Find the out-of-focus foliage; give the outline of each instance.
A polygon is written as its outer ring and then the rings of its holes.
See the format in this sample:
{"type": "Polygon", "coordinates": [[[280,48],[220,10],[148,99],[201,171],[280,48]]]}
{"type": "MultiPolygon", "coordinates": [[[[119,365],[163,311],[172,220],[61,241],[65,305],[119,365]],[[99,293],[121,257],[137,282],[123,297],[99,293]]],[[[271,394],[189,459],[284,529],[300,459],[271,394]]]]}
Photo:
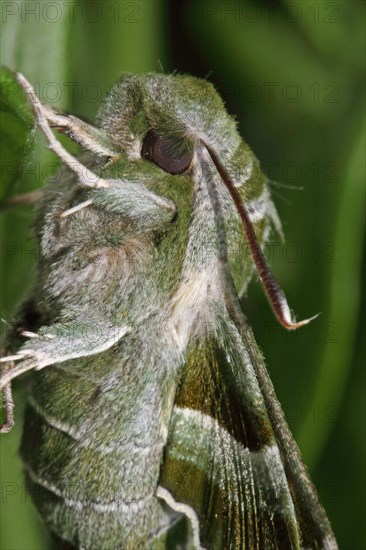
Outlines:
{"type": "MultiPolygon", "coordinates": [[[[343,550],[357,550],[366,546],[361,528],[366,510],[364,505],[365,415],[362,334],[362,267],[364,180],[364,30],[365,3],[358,0],[320,1],[230,1],[186,0],[179,3],[164,1],[60,0],[56,2],[1,2],[1,63],[25,73],[44,102],[92,120],[106,91],[121,72],[176,71],[207,77],[214,83],[238,121],[240,131],[255,152],[273,182],[272,187],[287,239],[284,244],[274,239],[267,248],[267,256],[291,304],[301,318],[321,311],[318,319],[297,333],[287,333],[275,323],[259,285],[253,282],[243,305],[264,353],[277,392],[343,550]]],[[[17,429],[1,439],[1,548],[5,550],[47,550],[51,544],[25,490],[17,451],[22,422],[24,383],[16,383],[17,429]]],[[[2,258],[2,318],[9,323],[21,294],[31,282],[32,267],[37,251],[29,237],[32,209],[28,206],[1,215],[2,258]]],[[[44,149],[44,139],[38,134],[36,151],[13,183],[15,194],[38,188],[39,184],[58,167],[54,156],[44,149]]],[[[10,153],[2,145],[2,174],[10,153]]]]}
{"type": "MultiPolygon", "coordinates": [[[[28,151],[32,149],[34,141],[31,131],[34,128],[33,117],[30,106],[22,101],[21,90],[15,79],[15,75],[8,69],[3,67],[0,73],[0,141],[2,148],[2,154],[10,168],[14,168],[14,170],[2,170],[0,175],[1,179],[1,193],[13,194],[13,188],[21,176],[21,169],[22,165],[19,159],[25,159],[28,151]]],[[[2,194],[1,199],[5,198],[2,194]]]]}

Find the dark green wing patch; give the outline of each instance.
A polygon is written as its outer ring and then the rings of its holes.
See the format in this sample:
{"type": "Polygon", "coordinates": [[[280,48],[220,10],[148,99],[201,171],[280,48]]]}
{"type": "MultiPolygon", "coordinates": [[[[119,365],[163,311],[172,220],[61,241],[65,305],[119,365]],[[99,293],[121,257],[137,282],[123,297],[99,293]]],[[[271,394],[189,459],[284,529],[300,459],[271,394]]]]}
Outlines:
{"type": "Polygon", "coordinates": [[[212,417],[220,423],[235,440],[251,450],[257,450],[266,445],[272,445],[274,440],[273,433],[266,412],[259,402],[248,402],[243,399],[243,389],[238,379],[233,377],[235,367],[228,364],[229,355],[215,341],[211,340],[194,349],[190,353],[182,375],[183,380],[175,402],[176,407],[194,409],[212,417]]]}
{"type": "Polygon", "coordinates": [[[197,517],[201,547],[209,549],[301,549],[300,535],[293,504],[280,455],[259,386],[247,353],[235,329],[227,323],[224,342],[214,338],[203,338],[193,343],[182,375],[182,381],[176,397],[161,476],[160,484],[169,491],[176,502],[185,504],[192,508],[197,517]]]}

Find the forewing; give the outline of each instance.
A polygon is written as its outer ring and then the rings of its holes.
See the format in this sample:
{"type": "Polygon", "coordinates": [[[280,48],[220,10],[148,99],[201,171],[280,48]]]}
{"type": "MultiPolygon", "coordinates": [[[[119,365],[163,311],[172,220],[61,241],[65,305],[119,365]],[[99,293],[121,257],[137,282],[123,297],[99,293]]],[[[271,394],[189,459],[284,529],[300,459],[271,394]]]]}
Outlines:
{"type": "Polygon", "coordinates": [[[205,331],[191,343],[171,419],[160,482],[173,507],[185,513],[190,520],[196,547],[211,549],[280,550],[292,549],[337,550],[337,544],[328,519],[302,461],[298,448],[290,432],[275,394],[261,354],[235,298],[227,302],[230,317],[221,318],[217,332],[205,331]]]}
{"type": "Polygon", "coordinates": [[[183,503],[192,521],[193,530],[199,531],[200,545],[206,548],[285,549],[301,548],[301,539],[293,503],[280,453],[254,369],[247,351],[234,324],[227,320],[221,332],[224,336],[203,336],[192,343],[184,369],[172,416],[160,483],[170,494],[176,503],[183,503]]]}

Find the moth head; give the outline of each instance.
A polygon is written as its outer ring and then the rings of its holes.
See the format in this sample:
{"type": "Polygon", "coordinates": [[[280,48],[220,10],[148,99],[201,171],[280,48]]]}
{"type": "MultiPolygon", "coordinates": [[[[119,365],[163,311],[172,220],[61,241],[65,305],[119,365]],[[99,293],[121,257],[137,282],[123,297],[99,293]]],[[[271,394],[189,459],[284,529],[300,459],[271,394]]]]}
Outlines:
{"type": "MultiPolygon", "coordinates": [[[[99,124],[127,157],[129,161],[135,162],[143,160],[148,162],[148,168],[138,164],[143,174],[149,167],[152,180],[158,176],[160,181],[166,179],[168,185],[167,193],[179,181],[169,176],[188,176],[194,185],[194,179],[200,177],[199,165],[213,153],[220,159],[227,172],[240,190],[243,200],[247,203],[254,200],[266,190],[267,181],[254,154],[242,139],[237,131],[235,120],[229,115],[221,98],[211,83],[201,79],[185,75],[148,74],[144,75],[125,74],[113,87],[99,113],[99,124]],[[153,170],[153,164],[160,170],[153,170]]],[[[232,202],[223,214],[232,217],[235,206],[232,202]]],[[[220,189],[224,196],[230,197],[225,189],[220,189]]]]}
{"type": "Polygon", "coordinates": [[[226,111],[222,100],[210,82],[187,75],[168,75],[156,74],[138,75],[126,74],[112,89],[98,117],[103,127],[123,149],[137,151],[147,133],[152,130],[160,137],[166,140],[170,139],[177,144],[181,141],[189,142],[194,145],[203,140],[220,153],[225,149],[235,149],[241,141],[236,131],[236,124],[226,111]]]}
{"type": "Polygon", "coordinates": [[[261,247],[269,236],[271,223],[277,221],[276,213],[268,190],[267,181],[254,154],[238,134],[235,121],[227,112],[221,99],[210,82],[185,75],[166,75],[158,74],[136,75],[126,74],[112,89],[100,113],[99,119],[102,127],[127,157],[131,165],[140,170],[140,181],[155,192],[173,200],[176,204],[178,217],[187,206],[187,195],[193,195],[190,203],[192,219],[186,253],[186,258],[197,271],[215,263],[225,266],[232,276],[237,287],[245,287],[252,275],[254,263],[270,303],[279,321],[288,329],[298,328],[303,322],[297,323],[293,321],[283,293],[275,281],[262,253],[261,247]]]}

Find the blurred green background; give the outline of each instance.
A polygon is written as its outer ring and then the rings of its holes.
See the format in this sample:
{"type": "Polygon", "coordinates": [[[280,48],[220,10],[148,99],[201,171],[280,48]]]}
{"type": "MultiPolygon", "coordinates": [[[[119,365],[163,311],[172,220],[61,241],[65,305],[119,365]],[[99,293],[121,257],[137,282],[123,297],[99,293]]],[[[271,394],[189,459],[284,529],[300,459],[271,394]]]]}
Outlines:
{"type": "MultiPolygon", "coordinates": [[[[279,398],[332,523],[341,549],[349,550],[365,549],[365,383],[362,321],[364,317],[361,281],[365,280],[363,207],[365,174],[364,155],[365,148],[364,123],[365,2],[358,0],[334,1],[180,1],[116,1],[1,1],[1,63],[24,72],[44,102],[92,121],[105,92],[123,71],[186,72],[211,79],[238,121],[240,132],[255,152],[273,182],[272,187],[286,236],[285,244],[273,239],[266,252],[276,275],[299,319],[322,311],[318,319],[297,333],[287,333],[276,324],[259,285],[253,281],[243,305],[264,353],[279,398]]],[[[25,383],[15,383],[17,427],[1,439],[1,550],[48,550],[52,546],[25,490],[17,451],[21,430],[25,383]]],[[[1,318],[8,323],[32,279],[33,260],[37,253],[30,236],[31,207],[22,207],[1,215],[2,256],[0,265],[2,286],[1,318]]],[[[45,176],[55,170],[55,158],[44,149],[44,139],[37,135],[37,148],[24,169],[1,178],[3,198],[39,187],[45,176]]],[[[4,154],[2,175],[8,174],[4,154]]]]}

